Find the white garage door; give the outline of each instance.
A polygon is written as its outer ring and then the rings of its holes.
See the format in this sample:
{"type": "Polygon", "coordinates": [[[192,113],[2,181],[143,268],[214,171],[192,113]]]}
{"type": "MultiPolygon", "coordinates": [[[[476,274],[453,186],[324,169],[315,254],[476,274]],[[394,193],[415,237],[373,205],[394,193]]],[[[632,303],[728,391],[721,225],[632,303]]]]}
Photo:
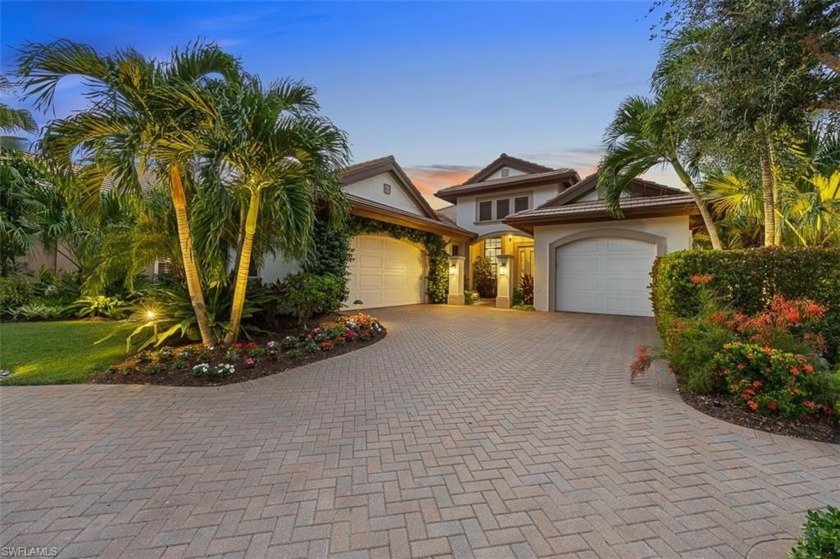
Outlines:
{"type": "Polygon", "coordinates": [[[649,293],[650,273],[656,254],[656,245],[642,241],[618,238],[592,238],[574,242],[557,248],[556,259],[556,310],[564,311],[639,316],[653,316],[649,293]]]}
{"type": "Polygon", "coordinates": [[[353,260],[349,265],[349,294],[346,305],[354,309],[353,300],[363,300],[362,308],[370,308],[414,304],[420,304],[423,300],[424,270],[424,257],[422,251],[413,245],[387,237],[381,236],[359,235],[350,240],[353,251],[353,260]]]}

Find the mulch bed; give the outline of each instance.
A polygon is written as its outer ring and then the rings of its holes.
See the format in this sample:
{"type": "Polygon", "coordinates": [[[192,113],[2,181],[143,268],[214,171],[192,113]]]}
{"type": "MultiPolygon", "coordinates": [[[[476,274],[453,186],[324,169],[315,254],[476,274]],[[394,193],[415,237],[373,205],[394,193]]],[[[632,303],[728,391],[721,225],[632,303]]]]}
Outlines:
{"type": "Polygon", "coordinates": [[[681,384],[678,376],[679,393],[685,403],[706,414],[729,423],[770,433],[790,436],[814,441],[840,444],[840,427],[836,418],[822,415],[797,418],[785,418],[766,416],[746,410],[738,399],[730,395],[708,396],[689,393],[681,384]]]}
{"type": "MultiPolygon", "coordinates": [[[[193,367],[200,363],[208,363],[212,372],[216,364],[231,362],[228,356],[229,348],[206,349],[200,344],[183,345],[172,348],[173,356],[166,359],[161,358],[158,352],[142,352],[120,363],[112,365],[109,369],[89,379],[90,384],[142,384],[193,387],[229,385],[265,377],[367,347],[386,337],[386,331],[383,327],[368,339],[357,337],[340,345],[335,343],[330,349],[311,352],[299,349],[293,357],[283,350],[272,352],[271,356],[263,355],[249,360],[248,347],[255,345],[264,348],[270,340],[281,340],[294,331],[277,332],[270,337],[256,338],[242,349],[237,350],[237,358],[233,361],[235,372],[227,376],[212,373],[200,376],[193,374],[193,367]],[[249,366],[245,360],[254,362],[249,366]],[[186,355],[178,361],[179,355],[186,355]]],[[[320,323],[327,326],[335,324],[334,318],[320,323]]]]}

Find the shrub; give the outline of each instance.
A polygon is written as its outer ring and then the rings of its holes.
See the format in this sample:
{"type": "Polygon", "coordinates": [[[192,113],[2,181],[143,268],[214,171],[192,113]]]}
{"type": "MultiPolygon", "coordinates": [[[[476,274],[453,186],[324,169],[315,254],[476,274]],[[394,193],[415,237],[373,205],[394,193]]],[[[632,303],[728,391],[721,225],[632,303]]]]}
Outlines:
{"type": "Polygon", "coordinates": [[[0,314],[6,314],[12,309],[29,303],[35,294],[34,284],[24,277],[18,274],[5,277],[0,277],[0,314]]]}
{"type": "Polygon", "coordinates": [[[315,222],[313,230],[313,241],[310,246],[310,250],[305,261],[300,264],[304,272],[319,276],[328,275],[340,278],[340,288],[338,292],[336,303],[339,307],[347,297],[348,293],[347,285],[348,277],[347,267],[352,258],[352,250],[350,246],[350,235],[347,227],[330,227],[328,221],[319,217],[315,222]]]}
{"type": "Polygon", "coordinates": [[[67,316],[68,312],[66,308],[62,306],[52,304],[48,304],[40,301],[34,301],[11,310],[8,314],[14,320],[23,320],[27,321],[44,320],[53,320],[67,316]]]}
{"type": "Polygon", "coordinates": [[[276,287],[281,306],[293,309],[295,315],[298,319],[300,325],[304,327],[315,313],[335,312],[340,309],[342,294],[342,284],[340,278],[330,274],[319,276],[308,273],[303,272],[287,276],[285,280],[276,287]]]}
{"type": "Polygon", "coordinates": [[[521,290],[516,287],[513,291],[511,301],[513,307],[515,307],[523,305],[523,294],[521,290]]]}
{"type": "Polygon", "coordinates": [[[808,512],[806,521],[803,527],[803,533],[790,553],[791,559],[840,559],[840,509],[830,506],[823,511],[812,510],[808,512]]]}
{"type": "MultiPolygon", "coordinates": [[[[178,283],[151,286],[139,295],[139,302],[131,307],[131,321],[138,325],[126,340],[128,348],[135,343],[138,337],[145,336],[139,343],[139,350],[152,344],[160,345],[172,337],[194,341],[199,340],[200,335],[191,301],[185,285],[178,283]],[[154,311],[154,319],[149,320],[148,311],[154,311]]],[[[230,305],[232,298],[232,286],[226,285],[205,289],[205,300],[211,325],[217,337],[221,339],[226,333],[229,327],[230,305]]],[[[252,280],[248,286],[243,312],[242,334],[247,338],[262,330],[248,321],[275,297],[269,288],[262,285],[259,280],[252,280]]]]}
{"type": "Polygon", "coordinates": [[[96,296],[88,296],[78,299],[71,307],[78,317],[105,318],[117,319],[122,318],[130,312],[131,308],[129,304],[118,298],[100,295],[96,296]]]}
{"type": "Polygon", "coordinates": [[[476,259],[473,264],[473,283],[480,297],[485,298],[492,298],[496,296],[496,276],[491,263],[488,258],[481,256],[476,259]]]}
{"type": "Polygon", "coordinates": [[[797,417],[823,411],[830,411],[827,407],[821,410],[815,401],[813,377],[818,374],[813,365],[802,355],[797,355],[758,345],[736,342],[725,346],[713,359],[711,365],[712,371],[726,383],[729,393],[742,398],[746,407],[757,412],[788,417],[797,417]]]}
{"type": "Polygon", "coordinates": [[[746,315],[754,315],[765,309],[775,295],[782,295],[787,299],[807,299],[828,308],[818,333],[826,340],[826,353],[829,359],[836,359],[840,342],[840,248],[764,248],[748,250],[709,251],[685,251],[668,254],[657,259],[652,272],[653,280],[651,294],[658,329],[664,337],[671,320],[675,318],[689,318],[696,315],[700,307],[699,293],[690,278],[705,275],[714,276],[716,293],[723,305],[746,315]]]}
{"type": "Polygon", "coordinates": [[[479,301],[480,297],[477,291],[465,290],[464,292],[465,300],[465,304],[471,305],[479,301]]]}
{"type": "Polygon", "coordinates": [[[529,274],[523,274],[519,281],[519,289],[522,295],[522,304],[527,305],[533,305],[534,301],[534,278],[529,274]]]}

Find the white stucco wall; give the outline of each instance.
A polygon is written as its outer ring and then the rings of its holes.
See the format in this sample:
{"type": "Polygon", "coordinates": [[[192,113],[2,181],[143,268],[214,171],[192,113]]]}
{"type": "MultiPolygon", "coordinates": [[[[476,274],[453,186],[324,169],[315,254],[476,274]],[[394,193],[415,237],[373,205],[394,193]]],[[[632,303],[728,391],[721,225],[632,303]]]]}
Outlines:
{"type": "Polygon", "coordinates": [[[529,195],[531,199],[530,208],[536,207],[544,203],[558,194],[560,186],[558,182],[557,184],[545,185],[537,187],[530,187],[500,191],[483,194],[459,197],[456,206],[457,222],[458,226],[478,234],[479,236],[499,231],[516,233],[519,231],[497,221],[477,223],[477,200],[493,200],[504,197],[513,198],[519,196],[529,195]]]}
{"type": "Polygon", "coordinates": [[[286,260],[283,256],[279,255],[275,257],[268,255],[259,271],[259,275],[264,283],[273,283],[279,279],[281,280],[288,275],[301,271],[301,267],[296,260],[286,260]]]}
{"type": "Polygon", "coordinates": [[[550,284],[549,264],[550,260],[550,244],[569,235],[584,231],[603,229],[636,231],[660,236],[666,239],[665,253],[691,249],[691,235],[688,216],[667,217],[636,219],[620,219],[597,222],[536,227],[534,233],[536,269],[534,303],[536,310],[549,311],[549,291],[555,287],[550,284]]]}
{"type": "Polygon", "coordinates": [[[503,176],[503,172],[506,168],[508,171],[507,177],[517,176],[525,174],[524,172],[511,167],[504,166],[488,177],[483,180],[490,180],[502,178],[507,178],[503,176]]]}
{"type": "Polygon", "coordinates": [[[392,173],[388,172],[345,186],[346,192],[379,203],[395,207],[421,216],[425,216],[415,200],[410,197],[396,177],[392,173]],[[387,182],[391,187],[391,193],[386,195],[383,186],[387,182]]]}

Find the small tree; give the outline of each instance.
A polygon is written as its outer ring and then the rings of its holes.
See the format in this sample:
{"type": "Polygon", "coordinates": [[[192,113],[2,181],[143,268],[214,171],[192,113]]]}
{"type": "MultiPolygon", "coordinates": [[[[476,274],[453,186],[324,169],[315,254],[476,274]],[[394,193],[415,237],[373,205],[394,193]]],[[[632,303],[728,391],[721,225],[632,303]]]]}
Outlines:
{"type": "Polygon", "coordinates": [[[489,259],[483,256],[477,258],[473,264],[474,286],[480,297],[485,298],[492,298],[496,296],[497,281],[495,272],[489,259]]]}

